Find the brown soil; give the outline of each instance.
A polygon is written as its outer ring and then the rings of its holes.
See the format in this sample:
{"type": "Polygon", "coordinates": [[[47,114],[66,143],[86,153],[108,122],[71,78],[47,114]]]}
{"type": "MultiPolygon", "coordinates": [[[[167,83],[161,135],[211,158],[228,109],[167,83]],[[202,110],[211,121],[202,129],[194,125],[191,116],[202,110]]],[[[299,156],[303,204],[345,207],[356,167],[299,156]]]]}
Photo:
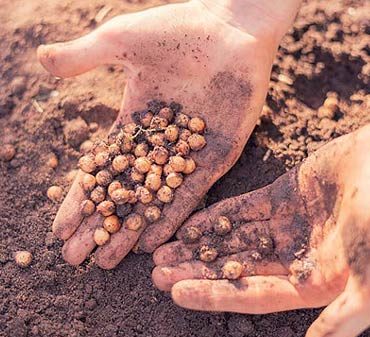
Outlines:
{"type": "MultiPolygon", "coordinates": [[[[106,66],[75,79],[59,80],[45,73],[35,59],[35,47],[41,43],[74,38],[96,26],[95,16],[104,5],[113,7],[104,20],[119,13],[137,10],[167,1],[151,0],[94,0],[82,2],[75,1],[3,0],[0,9],[1,30],[0,37],[0,144],[13,143],[18,153],[9,163],[0,162],[0,336],[14,337],[33,336],[128,336],[230,336],[235,337],[280,336],[285,337],[304,336],[305,331],[318,314],[318,309],[259,316],[198,313],[176,307],[168,296],[155,289],[151,283],[150,274],[153,265],[149,255],[131,255],[112,272],[98,269],[91,260],[78,268],[71,267],[62,260],[60,251],[62,243],[50,234],[51,223],[58,207],[47,200],[46,191],[53,184],[62,184],[67,191],[66,172],[75,167],[79,153],[65,141],[64,124],[80,115],[87,123],[98,122],[100,126],[97,132],[89,133],[92,138],[107,131],[117,113],[124,83],[124,74],[119,67],[106,66]],[[35,257],[29,269],[22,269],[15,265],[12,255],[16,250],[30,250],[35,257]],[[55,170],[45,165],[52,152],[58,156],[59,165],[55,170]]],[[[238,163],[208,194],[207,204],[266,185],[327,141],[352,131],[369,122],[367,85],[365,75],[368,70],[369,48],[366,44],[369,27],[364,19],[369,7],[364,0],[338,0],[326,1],[310,0],[302,9],[293,29],[285,38],[275,60],[267,101],[262,118],[238,163]],[[340,101],[339,110],[330,118],[319,118],[318,110],[328,93],[338,95],[340,101]]],[[[370,330],[362,335],[370,336],[370,330]]]]}

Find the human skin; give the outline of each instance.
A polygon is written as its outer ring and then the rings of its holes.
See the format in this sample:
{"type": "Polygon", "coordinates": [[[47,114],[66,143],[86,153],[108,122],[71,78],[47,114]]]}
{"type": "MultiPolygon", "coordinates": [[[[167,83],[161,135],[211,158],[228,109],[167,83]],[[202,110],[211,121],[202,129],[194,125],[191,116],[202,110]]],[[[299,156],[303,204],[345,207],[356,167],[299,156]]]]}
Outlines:
{"type": "Polygon", "coordinates": [[[354,337],[370,326],[370,213],[368,192],[370,185],[370,124],[355,132],[332,141],[310,156],[299,166],[288,172],[266,187],[237,197],[224,200],[192,216],[177,233],[179,241],[166,244],[157,249],[154,254],[154,260],[157,266],[153,271],[153,281],[158,288],[172,292],[173,301],[183,307],[197,310],[238,312],[242,313],[259,314],[303,308],[314,308],[328,305],[307,332],[307,337],[354,337]],[[240,279],[231,281],[224,279],[221,267],[228,261],[237,261],[245,267],[240,279]],[[226,216],[236,225],[230,233],[224,236],[212,235],[212,227],[219,216],[226,216]],[[218,249],[219,255],[215,262],[205,263],[199,260],[197,252],[204,244],[218,249]],[[188,227],[197,228],[204,234],[197,243],[184,243],[188,227]]]}
{"type": "MultiPolygon", "coordinates": [[[[115,17],[90,34],[73,41],[38,47],[38,59],[49,72],[60,77],[71,77],[88,71],[102,64],[121,64],[128,75],[122,105],[112,131],[116,129],[116,124],[132,122],[132,112],[144,109],[147,101],[154,99],[179,102],[184,106],[184,112],[192,116],[201,116],[207,123],[207,146],[193,157],[197,164],[197,170],[177,189],[172,204],[165,206],[160,220],[144,230],[136,232],[123,228],[105,245],[95,251],[96,262],[101,268],[112,269],[125,257],[135,244],[138,250],[150,252],[169,239],[199,203],[211,186],[232,167],[240,155],[259,117],[267,90],[273,58],[281,38],[290,27],[298,9],[300,1],[288,0],[282,5],[268,1],[246,1],[238,0],[220,1],[195,0],[184,3],[163,6],[141,12],[115,17]]],[[[85,197],[80,184],[84,173],[80,172],[59,210],[53,224],[53,231],[56,236],[66,241],[62,250],[65,261],[78,266],[95,248],[93,237],[94,229],[102,225],[102,217],[97,213],[84,219],[80,212],[80,204],[85,197]]]]}

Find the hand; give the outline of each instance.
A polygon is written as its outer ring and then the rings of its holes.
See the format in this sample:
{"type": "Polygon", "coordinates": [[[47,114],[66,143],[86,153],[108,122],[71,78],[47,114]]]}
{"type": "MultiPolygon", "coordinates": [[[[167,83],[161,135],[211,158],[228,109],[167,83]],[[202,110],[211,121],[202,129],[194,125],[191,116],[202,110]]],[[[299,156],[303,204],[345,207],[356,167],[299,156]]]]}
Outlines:
{"type": "Polygon", "coordinates": [[[172,289],[172,297],[178,305],[195,310],[224,311],[259,314],[303,308],[313,308],[329,305],[308,331],[307,337],[341,336],[350,337],[358,334],[370,325],[370,213],[368,192],[370,187],[370,125],[358,131],[334,140],[309,157],[302,165],[285,174],[269,186],[234,198],[224,200],[192,216],[177,233],[179,241],[166,244],[157,249],[154,254],[154,260],[157,266],[153,272],[153,280],[158,288],[168,291],[172,289]],[[215,233],[213,227],[221,216],[227,216],[233,225],[232,231],[223,236],[215,233]],[[212,262],[202,262],[205,247],[218,258],[212,262]],[[227,261],[236,261],[234,275],[228,275],[224,266],[227,261]],[[224,276],[238,276],[238,270],[241,274],[237,280],[227,280],[224,276]]]}
{"type": "MultiPolygon", "coordinates": [[[[162,218],[142,233],[129,231],[124,228],[113,236],[108,244],[98,248],[95,255],[97,264],[106,269],[115,267],[139,239],[138,248],[149,253],[170,238],[197,205],[208,190],[237,160],[257,120],[265,98],[273,57],[284,29],[287,30],[297,9],[286,11],[274,19],[270,8],[267,16],[260,9],[252,6],[245,8],[246,2],[232,0],[233,6],[240,2],[243,10],[249,9],[245,16],[245,22],[233,18],[233,12],[237,9],[222,5],[224,1],[204,2],[194,0],[184,4],[168,5],[133,14],[118,16],[91,33],[74,41],[38,47],[38,58],[45,68],[53,74],[60,77],[76,76],[105,63],[123,64],[128,79],[120,112],[115,124],[132,122],[131,113],[146,108],[145,102],[154,99],[180,102],[186,113],[203,117],[207,123],[207,147],[198,155],[194,155],[198,168],[177,191],[173,203],[164,209],[162,218]]],[[[60,239],[67,240],[63,248],[64,259],[74,265],[81,263],[95,247],[93,236],[94,229],[102,223],[101,217],[97,214],[85,219],[81,216],[79,208],[84,195],[80,185],[82,173],[80,173],[60,208],[53,225],[53,231],[60,239]]]]}

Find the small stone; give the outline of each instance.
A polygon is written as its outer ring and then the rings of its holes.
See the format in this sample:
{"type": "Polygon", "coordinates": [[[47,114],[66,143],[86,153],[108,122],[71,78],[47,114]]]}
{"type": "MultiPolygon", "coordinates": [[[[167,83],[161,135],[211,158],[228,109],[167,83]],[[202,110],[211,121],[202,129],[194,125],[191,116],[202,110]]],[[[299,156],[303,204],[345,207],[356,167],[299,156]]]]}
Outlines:
{"type": "Polygon", "coordinates": [[[232,225],[229,219],[225,216],[220,216],[214,225],[214,231],[219,235],[224,235],[228,233],[232,230],[232,225]]]}
{"type": "Polygon", "coordinates": [[[98,187],[94,188],[90,194],[90,198],[93,202],[97,204],[103,201],[105,201],[104,200],[106,196],[106,192],[104,188],[105,187],[100,186],[96,186],[98,187]]]}
{"type": "Polygon", "coordinates": [[[192,158],[186,158],[185,161],[185,167],[182,172],[183,173],[187,175],[188,175],[194,172],[196,168],[196,164],[192,158]]]}
{"type": "Polygon", "coordinates": [[[129,192],[130,191],[124,188],[120,188],[113,191],[110,196],[116,205],[120,205],[124,204],[128,202],[130,197],[129,192]]]}
{"type": "Polygon", "coordinates": [[[191,132],[187,129],[184,129],[180,131],[179,138],[180,140],[187,141],[190,136],[191,136],[191,132]]]}
{"type": "Polygon", "coordinates": [[[101,151],[95,155],[95,164],[99,167],[103,167],[107,165],[109,163],[110,159],[110,153],[107,151],[101,151]]]}
{"type": "Polygon", "coordinates": [[[90,140],[87,140],[83,142],[80,146],[80,148],[79,148],[81,153],[86,154],[92,151],[93,147],[94,147],[94,143],[90,140]]]}
{"type": "Polygon", "coordinates": [[[184,243],[189,244],[187,243],[192,243],[196,242],[201,238],[202,234],[202,233],[197,227],[191,226],[189,227],[187,227],[184,232],[183,239],[184,243]]]}
{"type": "Polygon", "coordinates": [[[150,206],[144,211],[144,215],[147,220],[152,223],[156,221],[160,218],[161,214],[161,210],[156,206],[150,206]]]}
{"type": "Polygon", "coordinates": [[[138,214],[133,213],[126,218],[125,223],[125,227],[130,230],[137,231],[141,228],[143,224],[143,220],[141,216],[138,214]]]}
{"type": "Polygon", "coordinates": [[[134,155],[138,158],[139,157],[146,157],[148,153],[149,149],[148,144],[144,143],[139,143],[136,147],[134,151],[134,155]]]}
{"type": "Polygon", "coordinates": [[[81,204],[81,214],[85,217],[87,217],[91,215],[95,212],[95,205],[93,201],[89,200],[83,200],[81,204]]]}
{"type": "Polygon", "coordinates": [[[228,261],[223,267],[222,269],[224,278],[232,280],[238,279],[241,275],[243,271],[243,267],[242,264],[236,261],[228,261]]]}
{"type": "Polygon", "coordinates": [[[111,201],[105,200],[98,204],[97,208],[96,208],[98,212],[102,214],[103,216],[107,217],[111,215],[115,212],[115,206],[113,202],[111,201]]]}
{"type": "Polygon", "coordinates": [[[180,156],[176,155],[178,156],[173,156],[169,158],[169,164],[173,171],[179,173],[183,172],[183,171],[185,168],[186,164],[185,159],[180,156]]]}
{"type": "Polygon", "coordinates": [[[112,193],[116,190],[121,189],[123,187],[121,183],[120,182],[116,180],[116,181],[111,182],[109,186],[108,187],[108,194],[111,198],[112,197],[112,193]]]}
{"type": "Polygon", "coordinates": [[[181,113],[180,113],[176,115],[175,120],[175,124],[180,127],[185,128],[187,128],[188,124],[190,120],[190,117],[185,114],[181,113]]]}
{"type": "Polygon", "coordinates": [[[96,175],[96,183],[99,185],[103,186],[107,186],[112,182],[113,178],[112,174],[107,170],[100,170],[96,175]]]}
{"type": "Polygon", "coordinates": [[[120,147],[116,144],[110,144],[108,148],[108,153],[111,154],[109,155],[114,157],[120,155],[121,151],[120,152],[120,147]]]}
{"type": "Polygon", "coordinates": [[[136,196],[139,201],[143,204],[147,204],[153,201],[153,196],[151,192],[146,188],[142,186],[139,186],[136,190],[136,196]]]}
{"type": "Polygon", "coordinates": [[[142,174],[144,174],[150,171],[151,167],[151,161],[146,157],[140,157],[135,160],[135,164],[134,166],[137,171],[142,174]]]}
{"type": "Polygon", "coordinates": [[[113,159],[112,166],[112,167],[115,172],[120,173],[124,172],[129,166],[129,161],[126,155],[119,155],[113,159]]]}
{"type": "Polygon", "coordinates": [[[82,177],[82,180],[81,185],[84,190],[84,191],[89,192],[93,190],[95,188],[96,184],[96,180],[95,176],[87,173],[82,177]]]}
{"type": "Polygon", "coordinates": [[[152,118],[150,126],[150,129],[163,129],[167,127],[168,125],[168,120],[164,118],[157,116],[156,116],[152,118]]]}
{"type": "Polygon", "coordinates": [[[103,224],[104,228],[110,233],[114,233],[118,232],[121,227],[121,224],[118,217],[116,215],[112,215],[107,217],[106,217],[103,224]]]}
{"type": "Polygon", "coordinates": [[[218,254],[217,250],[206,245],[205,245],[201,247],[199,251],[199,257],[201,261],[206,262],[211,262],[215,260],[217,258],[218,254]]]}
{"type": "Polygon", "coordinates": [[[47,196],[51,201],[55,202],[59,202],[62,200],[63,196],[63,191],[61,187],[57,186],[51,186],[47,191],[47,196]]]}
{"type": "Polygon", "coordinates": [[[161,177],[158,175],[154,173],[148,173],[145,180],[145,187],[150,190],[153,191],[158,191],[161,186],[161,177]]]}
{"type": "Polygon", "coordinates": [[[13,159],[16,153],[16,151],[13,145],[9,144],[5,144],[0,147],[0,160],[5,161],[9,161],[13,159]]]}
{"type": "Polygon", "coordinates": [[[191,118],[188,124],[188,128],[191,132],[198,133],[203,133],[205,129],[206,125],[203,119],[202,119],[198,117],[193,117],[195,118],[191,118]]]}
{"type": "Polygon", "coordinates": [[[154,146],[164,146],[165,144],[165,135],[161,133],[156,133],[154,134],[153,134],[148,137],[148,141],[154,146]]]}
{"type": "Polygon", "coordinates": [[[195,151],[198,151],[205,147],[206,143],[204,136],[197,134],[193,134],[188,138],[188,142],[191,149],[195,151]]]}
{"type": "Polygon", "coordinates": [[[166,178],[166,183],[169,187],[174,189],[179,187],[182,183],[183,181],[183,177],[181,173],[180,173],[172,172],[174,173],[170,173],[166,178]]]}
{"type": "Polygon", "coordinates": [[[158,190],[157,195],[158,200],[159,200],[164,203],[168,203],[172,202],[174,196],[173,192],[171,188],[167,186],[163,186],[158,190]]]}
{"type": "Polygon", "coordinates": [[[173,143],[176,142],[179,136],[179,130],[178,126],[174,125],[169,125],[166,129],[164,135],[165,133],[165,137],[169,142],[173,143]]]}
{"type": "Polygon", "coordinates": [[[163,108],[159,111],[158,116],[163,118],[170,122],[171,122],[174,116],[172,109],[168,108],[170,107],[166,107],[164,108],[163,108]]]}
{"type": "Polygon", "coordinates": [[[17,265],[23,268],[27,268],[31,263],[33,258],[31,253],[27,251],[18,251],[14,253],[14,258],[17,265]]]}
{"type": "Polygon", "coordinates": [[[176,153],[177,153],[183,156],[187,156],[188,155],[190,151],[190,147],[188,143],[187,142],[183,140],[180,140],[176,143],[175,148],[176,153]]]}
{"type": "Polygon", "coordinates": [[[91,173],[96,170],[95,158],[94,157],[92,154],[88,154],[83,156],[79,159],[78,165],[80,169],[87,173],[91,173]]]}
{"type": "Polygon", "coordinates": [[[94,233],[93,239],[97,245],[101,246],[105,244],[109,241],[110,237],[110,235],[108,231],[103,228],[97,228],[94,233]]]}
{"type": "Polygon", "coordinates": [[[51,153],[48,158],[47,160],[47,164],[50,168],[54,169],[58,166],[59,162],[57,156],[53,153],[51,153]]]}
{"type": "Polygon", "coordinates": [[[168,160],[169,155],[168,151],[165,147],[161,146],[155,146],[153,150],[150,154],[150,158],[157,164],[160,165],[164,165],[168,160]]]}

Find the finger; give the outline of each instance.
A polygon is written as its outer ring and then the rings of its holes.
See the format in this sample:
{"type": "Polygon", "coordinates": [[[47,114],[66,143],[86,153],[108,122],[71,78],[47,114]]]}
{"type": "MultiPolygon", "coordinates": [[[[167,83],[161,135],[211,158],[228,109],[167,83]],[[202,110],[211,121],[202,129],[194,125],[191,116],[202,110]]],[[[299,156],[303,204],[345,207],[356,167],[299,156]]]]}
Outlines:
{"type": "Polygon", "coordinates": [[[54,75],[60,77],[69,77],[78,75],[86,72],[102,64],[115,63],[120,63],[124,61],[123,57],[132,47],[135,33],[134,22],[135,16],[131,15],[126,15],[114,18],[88,34],[72,41],[39,46],[37,50],[37,55],[38,59],[45,69],[54,75]]]}
{"type": "MultiPolygon", "coordinates": [[[[85,173],[82,171],[80,169],[71,187],[57,213],[52,226],[52,230],[55,235],[59,238],[64,240],[68,240],[73,234],[79,226],[83,220],[83,216],[81,213],[80,206],[83,200],[87,197],[81,185],[83,177],[85,173]]],[[[114,123],[111,128],[111,132],[114,132],[118,124],[122,122],[127,123],[131,122],[131,116],[121,114],[114,123]]]]}
{"type": "Polygon", "coordinates": [[[37,56],[39,61],[47,71],[56,76],[65,78],[78,75],[88,71],[102,64],[109,62],[110,58],[111,49],[112,48],[98,38],[97,30],[87,35],[72,41],[39,46],[37,50],[37,56]]]}
{"type": "Polygon", "coordinates": [[[199,243],[190,244],[186,244],[181,241],[176,241],[174,242],[167,243],[159,247],[154,251],[153,256],[153,260],[156,265],[167,265],[192,260],[194,257],[195,250],[199,247],[199,243]]]}
{"type": "Polygon", "coordinates": [[[267,219],[270,217],[271,207],[269,198],[270,196],[270,186],[248,193],[221,201],[208,208],[201,211],[192,216],[179,230],[176,235],[178,239],[183,239],[185,233],[189,227],[196,227],[203,233],[212,230],[213,225],[220,215],[228,217],[231,222],[241,222],[261,220],[267,219]]]}
{"type": "MultiPolygon", "coordinates": [[[[96,246],[93,240],[93,229],[102,225],[103,220],[97,213],[82,222],[83,218],[80,209],[81,202],[87,198],[81,186],[82,179],[84,172],[80,171],[59,210],[53,224],[53,232],[59,237],[65,240],[69,239],[63,248],[63,254],[67,262],[76,265],[82,262],[91,252],[96,246]],[[81,225],[81,228],[77,228],[81,225]]],[[[131,250],[142,230],[138,232],[126,231],[123,228],[120,233],[115,234],[111,236],[111,240],[106,244],[104,249],[97,249],[97,264],[106,269],[110,269],[117,265],[124,256],[131,250]]],[[[120,123],[126,124],[133,122],[131,115],[122,111],[112,126],[110,132],[114,133],[120,123]]],[[[126,100],[127,105],[131,104],[129,96],[126,100]]]]}
{"type": "Polygon", "coordinates": [[[80,184],[82,180],[84,173],[80,170],[77,175],[67,195],[59,209],[53,223],[52,228],[53,233],[60,239],[67,240],[75,231],[80,224],[83,218],[79,206],[85,198],[84,192],[80,184]]]}
{"type": "Polygon", "coordinates": [[[208,311],[217,311],[236,312],[248,314],[262,314],[290,310],[307,307],[305,300],[300,295],[296,288],[289,282],[286,276],[250,276],[236,281],[220,280],[186,280],[176,283],[172,288],[172,297],[175,303],[182,307],[195,310],[208,311]]]}
{"type": "MultiPolygon", "coordinates": [[[[142,216],[143,224],[142,228],[136,231],[127,229],[123,224],[120,230],[116,233],[111,235],[110,241],[106,244],[98,248],[95,253],[95,257],[97,265],[104,269],[112,269],[117,266],[120,262],[131,250],[144,230],[147,225],[143,216],[142,216]]],[[[142,215],[144,208],[143,205],[138,204],[135,208],[135,213],[142,215]]]]}
{"type": "MultiPolygon", "coordinates": [[[[223,236],[218,235],[209,228],[198,242],[189,244],[182,241],[172,242],[161,246],[153,253],[153,260],[156,265],[178,263],[192,259],[201,246],[205,245],[216,248],[219,256],[224,256],[248,250],[255,255],[256,259],[262,259],[274,254],[274,244],[269,229],[269,221],[256,221],[238,225],[239,227],[233,228],[231,232],[223,236]]],[[[185,241],[186,236],[182,237],[185,241]]]]}
{"type": "Polygon", "coordinates": [[[305,337],[323,337],[327,336],[344,337],[353,337],[357,336],[367,328],[370,326],[370,318],[369,314],[370,310],[369,297],[366,297],[353,286],[353,280],[351,280],[343,293],[323,311],[317,320],[312,324],[305,337]]]}
{"type": "Polygon", "coordinates": [[[276,258],[272,257],[271,259],[264,261],[263,260],[257,261],[254,259],[250,252],[243,252],[241,253],[235,254],[222,258],[217,259],[215,262],[209,263],[205,263],[199,260],[186,262],[171,266],[159,266],[155,267],[152,273],[153,282],[158,289],[165,291],[169,291],[174,284],[182,280],[191,279],[220,279],[224,278],[222,267],[229,261],[238,261],[243,267],[241,277],[255,275],[286,275],[288,272],[276,258]]]}
{"type": "Polygon", "coordinates": [[[102,226],[103,218],[100,214],[96,213],[91,216],[83,220],[83,221],[74,234],[65,243],[62,249],[63,258],[67,262],[72,265],[78,265],[84,261],[96,246],[96,244],[93,238],[95,229],[102,226]]]}

